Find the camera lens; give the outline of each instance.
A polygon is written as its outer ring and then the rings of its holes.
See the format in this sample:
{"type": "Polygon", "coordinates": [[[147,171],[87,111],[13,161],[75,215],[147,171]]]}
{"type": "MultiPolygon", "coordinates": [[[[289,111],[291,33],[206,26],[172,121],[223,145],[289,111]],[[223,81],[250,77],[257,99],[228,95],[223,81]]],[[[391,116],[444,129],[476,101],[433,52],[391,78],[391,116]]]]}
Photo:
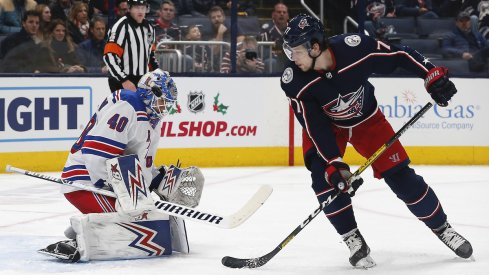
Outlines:
{"type": "Polygon", "coordinates": [[[251,60],[256,59],[257,57],[257,52],[250,50],[246,50],[245,53],[245,58],[251,60]]]}

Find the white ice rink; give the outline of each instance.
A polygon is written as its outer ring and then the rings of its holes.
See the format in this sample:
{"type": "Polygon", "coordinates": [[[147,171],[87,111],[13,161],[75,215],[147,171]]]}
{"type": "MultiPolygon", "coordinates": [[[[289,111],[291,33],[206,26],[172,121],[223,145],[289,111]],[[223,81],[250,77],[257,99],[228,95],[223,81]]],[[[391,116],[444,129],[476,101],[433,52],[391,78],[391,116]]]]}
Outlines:
{"type": "MultiPolygon", "coordinates": [[[[310,177],[304,167],[221,168],[203,169],[206,183],[199,208],[225,215],[233,213],[250,197],[261,184],[270,184],[275,189],[266,203],[251,218],[238,228],[226,230],[187,221],[187,228],[190,242],[191,254],[187,255],[175,254],[169,257],[140,260],[64,264],[36,252],[36,250],[56,241],[64,239],[63,232],[68,225],[69,217],[78,213],[58,192],[58,185],[21,175],[0,174],[0,274],[51,274],[156,275],[162,274],[181,275],[224,274],[228,275],[339,274],[489,274],[489,166],[462,167],[458,166],[414,166],[417,172],[424,177],[439,197],[453,227],[468,239],[473,244],[475,262],[459,258],[443,244],[421,222],[414,218],[403,203],[397,199],[384,182],[373,179],[370,169],[364,173],[365,183],[354,198],[353,202],[358,224],[372,251],[372,255],[378,266],[369,270],[352,269],[348,261],[349,251],[324,216],[320,214],[275,257],[267,264],[257,269],[234,270],[221,266],[221,258],[227,255],[244,258],[261,256],[272,250],[318,206],[310,186],[310,177]]],[[[59,172],[47,174],[59,177],[59,172]]]]}

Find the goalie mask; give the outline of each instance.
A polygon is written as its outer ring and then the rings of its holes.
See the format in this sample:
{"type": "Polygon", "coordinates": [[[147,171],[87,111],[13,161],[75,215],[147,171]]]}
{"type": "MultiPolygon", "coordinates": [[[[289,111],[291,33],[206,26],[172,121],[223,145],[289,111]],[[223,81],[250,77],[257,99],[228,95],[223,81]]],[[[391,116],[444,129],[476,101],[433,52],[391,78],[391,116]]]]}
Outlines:
{"type": "Polygon", "coordinates": [[[156,120],[156,123],[164,116],[170,113],[171,109],[176,109],[178,91],[174,82],[169,73],[160,69],[155,70],[147,73],[142,77],[138,83],[137,93],[139,94],[146,106],[146,110],[152,122],[156,120]]]}
{"type": "Polygon", "coordinates": [[[294,51],[293,48],[303,45],[307,51],[308,55],[315,60],[316,57],[311,56],[310,52],[314,43],[318,43],[320,46],[322,52],[327,48],[327,39],[324,28],[321,21],[308,15],[303,14],[299,14],[293,18],[288,22],[286,30],[284,31],[283,40],[284,40],[283,47],[285,53],[290,60],[294,62],[293,55],[294,51]]]}

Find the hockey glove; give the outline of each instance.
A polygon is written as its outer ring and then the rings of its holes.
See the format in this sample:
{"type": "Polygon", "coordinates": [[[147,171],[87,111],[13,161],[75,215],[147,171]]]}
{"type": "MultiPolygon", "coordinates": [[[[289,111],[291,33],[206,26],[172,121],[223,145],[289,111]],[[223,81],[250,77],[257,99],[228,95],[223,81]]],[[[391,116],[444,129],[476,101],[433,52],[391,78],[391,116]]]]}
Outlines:
{"type": "Polygon", "coordinates": [[[359,177],[351,178],[352,174],[350,171],[350,168],[346,163],[338,161],[334,161],[326,167],[325,176],[327,183],[337,190],[341,191],[341,192],[350,194],[350,196],[354,196],[356,191],[360,186],[363,182],[363,179],[359,177]]]}
{"type": "Polygon", "coordinates": [[[446,68],[440,67],[435,67],[428,72],[425,81],[425,87],[428,92],[434,101],[440,106],[444,107],[448,106],[448,102],[457,91],[457,90],[453,82],[449,80],[447,75],[448,71],[446,68]]]}

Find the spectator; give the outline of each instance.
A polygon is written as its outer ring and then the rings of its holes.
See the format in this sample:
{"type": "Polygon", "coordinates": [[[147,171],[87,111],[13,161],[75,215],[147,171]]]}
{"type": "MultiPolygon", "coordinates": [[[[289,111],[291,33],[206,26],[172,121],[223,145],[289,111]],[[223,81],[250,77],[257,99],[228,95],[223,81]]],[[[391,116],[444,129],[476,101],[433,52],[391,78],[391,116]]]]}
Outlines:
{"type": "Polygon", "coordinates": [[[169,0],[163,0],[160,7],[159,12],[159,16],[156,20],[155,25],[156,40],[158,43],[161,39],[170,40],[181,40],[181,33],[179,27],[173,22],[175,18],[175,6],[173,2],[169,0]]]}
{"type": "Polygon", "coordinates": [[[60,19],[64,21],[68,21],[68,16],[70,12],[72,5],[72,0],[55,0],[54,4],[51,7],[52,20],[56,19],[60,19]]]}
{"type": "MultiPolygon", "coordinates": [[[[203,72],[209,72],[211,67],[209,61],[210,48],[205,45],[188,45],[184,47],[186,71],[203,72]]],[[[190,41],[202,41],[202,36],[200,30],[197,25],[192,25],[187,28],[185,40],[190,41]]]]}
{"type": "Polygon", "coordinates": [[[115,10],[116,8],[115,13],[118,21],[121,17],[122,17],[126,15],[129,10],[128,5],[128,4],[127,0],[117,0],[117,4],[115,10]]]}
{"type": "MultiPolygon", "coordinates": [[[[264,70],[264,64],[260,58],[258,58],[257,49],[257,43],[256,38],[250,36],[246,36],[243,40],[239,46],[237,53],[236,66],[236,72],[241,73],[262,73],[264,70]]],[[[230,73],[231,69],[230,53],[226,52],[221,63],[220,73],[230,73]]]]}
{"type": "Polygon", "coordinates": [[[51,21],[51,11],[49,7],[45,4],[38,4],[35,9],[40,15],[40,19],[39,30],[37,36],[40,41],[45,40],[47,36],[48,32],[49,25],[51,21]]]}
{"type": "MultiPolygon", "coordinates": [[[[466,0],[462,1],[463,0],[433,0],[432,2],[433,6],[433,10],[435,13],[441,17],[456,17],[457,13],[461,10],[462,2],[467,2],[466,0]]],[[[481,0],[476,0],[479,1],[481,0]]]]}
{"type": "MultiPolygon", "coordinates": [[[[478,29],[486,40],[489,40],[489,0],[467,0],[462,2],[463,3],[460,9],[461,11],[465,11],[469,13],[473,16],[477,17],[476,21],[479,24],[472,26],[478,29]]],[[[471,23],[475,23],[474,21],[471,23]]]]}
{"type": "Polygon", "coordinates": [[[56,72],[57,68],[49,57],[49,54],[37,44],[34,38],[38,32],[39,24],[40,14],[33,10],[25,12],[22,19],[22,27],[20,32],[11,34],[5,38],[0,46],[1,50],[0,54],[0,58],[3,62],[0,66],[0,72],[19,73],[52,72],[56,72]]]}
{"type": "Polygon", "coordinates": [[[35,11],[29,11],[24,14],[22,21],[22,26],[19,32],[10,34],[1,42],[0,53],[0,59],[7,55],[7,53],[17,46],[26,43],[35,43],[35,37],[38,31],[39,27],[39,22],[40,14],[35,11]]]}
{"type": "Polygon", "coordinates": [[[154,27],[146,20],[147,4],[146,0],[128,0],[129,10],[127,15],[120,18],[110,29],[108,35],[108,40],[105,46],[103,59],[109,70],[110,75],[108,80],[110,89],[113,92],[122,88],[134,91],[136,91],[136,86],[142,76],[148,72],[159,67],[155,57],[155,34],[154,27]]]}
{"type": "Polygon", "coordinates": [[[366,10],[367,8],[367,20],[365,23],[365,30],[369,32],[370,35],[375,37],[380,40],[387,40],[387,37],[389,34],[395,32],[393,26],[388,26],[382,22],[382,17],[394,17],[397,15],[395,14],[394,1],[392,0],[368,0],[366,10]]]}
{"type": "MultiPolygon", "coordinates": [[[[274,5],[274,9],[271,16],[272,18],[272,24],[265,24],[262,26],[262,30],[260,34],[260,41],[272,41],[276,43],[273,49],[273,53],[272,57],[264,55],[265,64],[272,67],[272,71],[275,72],[283,71],[284,67],[288,60],[284,53],[282,48],[283,40],[282,36],[287,26],[287,23],[289,19],[288,7],[282,3],[278,3],[274,5]]],[[[267,67],[267,73],[269,70],[267,67]]]]}
{"type": "Polygon", "coordinates": [[[69,33],[72,38],[74,43],[78,44],[82,42],[87,39],[88,39],[89,33],[88,7],[88,6],[85,2],[76,2],[72,8],[69,14],[69,19],[67,23],[69,33]]]}
{"type": "MultiPolygon", "coordinates": [[[[204,40],[208,40],[221,41],[230,42],[230,28],[225,21],[225,16],[224,12],[222,8],[218,6],[215,6],[210,9],[208,16],[212,26],[213,32],[208,39],[205,38],[204,40]]],[[[242,36],[240,31],[238,28],[238,42],[242,40],[242,36]]]]}
{"type": "Polygon", "coordinates": [[[404,16],[416,17],[434,19],[440,17],[433,11],[432,0],[404,0],[399,2],[401,3],[396,6],[396,14],[401,17],[404,16]]]}
{"type": "Polygon", "coordinates": [[[78,45],[77,52],[78,60],[80,60],[82,65],[85,67],[87,72],[92,73],[107,73],[108,70],[103,61],[103,56],[105,44],[106,29],[106,25],[105,20],[99,17],[94,17],[90,22],[90,26],[89,30],[90,34],[90,39],[84,41],[78,45]]]}
{"type": "Polygon", "coordinates": [[[48,49],[51,57],[60,69],[60,72],[75,73],[80,73],[85,72],[85,68],[81,64],[76,54],[76,46],[67,30],[67,27],[65,22],[59,19],[52,20],[49,30],[49,35],[48,39],[44,42],[44,46],[48,49]]]}
{"type": "Polygon", "coordinates": [[[88,1],[88,17],[91,18],[104,16],[108,16],[109,4],[109,0],[92,0],[88,1]]]}
{"type": "Polygon", "coordinates": [[[456,27],[447,37],[443,39],[442,46],[442,51],[445,57],[460,58],[468,61],[469,70],[472,72],[478,72],[487,71],[487,58],[489,58],[489,44],[482,36],[479,32],[474,30],[471,25],[470,14],[462,11],[456,16],[456,27]]]}
{"type": "Polygon", "coordinates": [[[26,11],[30,10],[34,10],[37,4],[34,0],[0,0],[0,34],[6,34],[17,33],[21,31],[22,27],[22,21],[23,15],[26,11]]]}

